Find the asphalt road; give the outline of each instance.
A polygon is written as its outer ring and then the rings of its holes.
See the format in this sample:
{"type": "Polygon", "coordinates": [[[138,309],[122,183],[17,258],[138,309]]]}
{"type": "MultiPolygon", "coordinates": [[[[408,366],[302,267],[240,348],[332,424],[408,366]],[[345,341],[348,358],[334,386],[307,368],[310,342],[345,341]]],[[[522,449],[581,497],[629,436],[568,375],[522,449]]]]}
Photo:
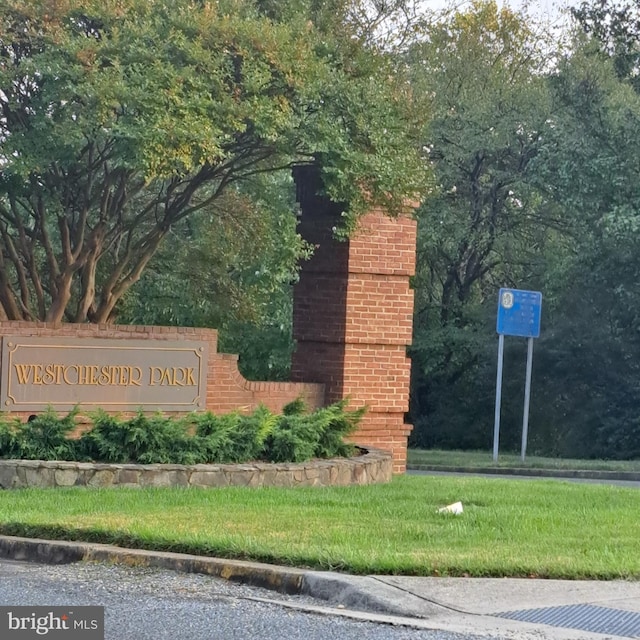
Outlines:
{"type": "Polygon", "coordinates": [[[307,597],[283,595],[206,576],[151,569],[133,568],[111,565],[81,563],[66,565],[47,565],[0,560],[0,606],[75,606],[96,605],[105,607],[105,636],[107,640],[357,640],[473,640],[473,636],[395,626],[368,621],[363,622],[336,615],[314,612],[312,608],[327,605],[307,597]]]}

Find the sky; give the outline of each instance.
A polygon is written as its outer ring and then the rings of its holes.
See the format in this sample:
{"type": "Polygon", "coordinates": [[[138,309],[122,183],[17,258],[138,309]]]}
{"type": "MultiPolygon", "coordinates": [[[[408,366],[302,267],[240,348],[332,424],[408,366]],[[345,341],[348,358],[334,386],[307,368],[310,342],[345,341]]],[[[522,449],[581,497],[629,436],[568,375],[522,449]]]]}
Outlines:
{"type": "MultiPolygon", "coordinates": [[[[554,21],[558,20],[562,14],[562,10],[568,6],[578,4],[579,0],[497,0],[499,6],[505,4],[509,5],[515,9],[520,9],[525,5],[529,8],[530,12],[544,18],[554,21]]],[[[448,0],[423,0],[425,6],[434,9],[446,8],[452,4],[461,8],[470,3],[463,0],[454,1],[448,0]]]]}
{"type": "MultiPolygon", "coordinates": [[[[562,30],[567,26],[567,19],[563,17],[566,13],[567,7],[577,6],[582,0],[496,0],[498,6],[508,5],[514,9],[520,9],[526,6],[530,14],[535,18],[539,18],[541,24],[549,24],[551,28],[562,30]]],[[[449,8],[453,6],[462,9],[471,4],[471,0],[421,0],[423,7],[437,11],[441,9],[449,8]]]]}
{"type": "MultiPolygon", "coordinates": [[[[530,0],[526,3],[531,12],[552,20],[554,20],[561,16],[563,9],[569,6],[580,4],[577,0],[574,2],[570,2],[566,0],[555,1],[549,0],[530,0]]],[[[520,0],[509,0],[504,3],[516,8],[520,8],[525,3],[520,0]]]]}

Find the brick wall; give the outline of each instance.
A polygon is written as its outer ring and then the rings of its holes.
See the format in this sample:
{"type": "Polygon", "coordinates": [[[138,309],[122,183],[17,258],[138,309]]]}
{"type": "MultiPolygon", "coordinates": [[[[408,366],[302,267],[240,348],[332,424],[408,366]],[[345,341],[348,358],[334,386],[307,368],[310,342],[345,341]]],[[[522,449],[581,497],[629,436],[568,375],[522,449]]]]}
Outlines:
{"type": "MultiPolygon", "coordinates": [[[[276,413],[286,404],[300,397],[304,398],[310,408],[316,408],[324,405],[324,388],[322,384],[259,382],[248,381],[237,371],[238,356],[217,353],[217,330],[181,327],[163,327],[128,325],[58,323],[54,324],[37,322],[5,321],[0,323],[0,336],[76,338],[131,339],[157,341],[195,341],[208,343],[206,409],[221,413],[238,409],[250,411],[262,403],[276,413]]],[[[11,412],[15,416],[25,419],[33,412],[11,412]]]]}
{"type": "Polygon", "coordinates": [[[405,351],[412,338],[413,292],[408,285],[415,268],[416,223],[408,216],[390,218],[380,210],[373,210],[361,219],[357,230],[348,241],[335,240],[332,229],[340,224],[341,207],[318,195],[320,183],[314,167],[299,167],[294,172],[301,211],[299,230],[303,237],[316,247],[311,260],[303,265],[300,280],[294,291],[294,338],[298,341],[292,368],[293,379],[325,383],[328,403],[348,396],[353,406],[367,405],[368,410],[361,427],[353,438],[356,443],[393,451],[395,473],[405,472],[407,439],[412,427],[404,422],[408,410],[410,365],[405,351]]]}

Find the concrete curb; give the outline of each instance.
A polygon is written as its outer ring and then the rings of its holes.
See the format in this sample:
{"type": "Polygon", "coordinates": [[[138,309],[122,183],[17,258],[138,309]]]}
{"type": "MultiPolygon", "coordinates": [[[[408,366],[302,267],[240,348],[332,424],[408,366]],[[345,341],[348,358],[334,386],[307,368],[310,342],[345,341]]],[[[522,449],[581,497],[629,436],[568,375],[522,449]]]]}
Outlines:
{"type": "Polygon", "coordinates": [[[14,536],[0,536],[0,558],[49,564],[64,564],[78,562],[98,562],[123,565],[133,567],[152,567],[188,573],[199,573],[292,595],[306,595],[326,601],[330,604],[363,611],[424,618],[426,613],[439,613],[443,609],[436,605],[426,606],[423,599],[401,591],[370,576],[353,576],[330,572],[314,571],[255,562],[199,556],[187,554],[130,549],[104,544],[26,538],[14,536]]]}
{"type": "Polygon", "coordinates": [[[54,541],[8,536],[0,536],[0,558],[22,561],[42,562],[46,564],[62,564],[82,561],[121,564],[134,567],[154,567],[189,573],[199,573],[290,594],[303,594],[304,570],[246,561],[225,559],[168,552],[161,552],[133,549],[127,549],[105,544],[61,541],[54,541]]]}
{"type": "Polygon", "coordinates": [[[382,581],[373,576],[362,576],[346,575],[330,572],[322,572],[308,571],[304,577],[302,592],[315,598],[327,601],[331,605],[362,611],[381,613],[389,615],[424,619],[448,611],[444,607],[382,581]]]}
{"type": "Polygon", "coordinates": [[[451,473],[524,476],[546,478],[570,478],[633,481],[640,481],[640,472],[584,470],[574,470],[519,468],[483,467],[474,468],[440,465],[414,464],[407,464],[407,471],[427,471],[451,473]]]}

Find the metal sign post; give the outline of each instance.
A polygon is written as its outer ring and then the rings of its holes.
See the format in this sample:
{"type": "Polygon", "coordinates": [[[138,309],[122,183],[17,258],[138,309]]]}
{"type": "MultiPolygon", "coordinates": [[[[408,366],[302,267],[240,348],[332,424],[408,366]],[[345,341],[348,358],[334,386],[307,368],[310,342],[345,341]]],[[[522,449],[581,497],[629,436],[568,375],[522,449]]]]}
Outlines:
{"type": "Polygon", "coordinates": [[[497,461],[498,457],[499,439],[500,417],[502,386],[503,359],[504,349],[504,334],[499,334],[498,358],[495,411],[494,424],[493,453],[493,461],[497,461]]]}
{"type": "Polygon", "coordinates": [[[504,351],[504,335],[528,337],[528,345],[522,437],[521,460],[525,460],[528,432],[528,426],[533,348],[533,339],[540,336],[540,325],[542,294],[538,292],[513,289],[500,289],[499,296],[496,330],[499,335],[498,358],[494,428],[493,461],[498,460],[503,361],[504,351]]]}
{"type": "Polygon", "coordinates": [[[526,374],[523,419],[521,453],[521,461],[525,460],[527,444],[530,397],[532,367],[533,347],[533,338],[529,337],[528,342],[527,355],[526,374]]]}

